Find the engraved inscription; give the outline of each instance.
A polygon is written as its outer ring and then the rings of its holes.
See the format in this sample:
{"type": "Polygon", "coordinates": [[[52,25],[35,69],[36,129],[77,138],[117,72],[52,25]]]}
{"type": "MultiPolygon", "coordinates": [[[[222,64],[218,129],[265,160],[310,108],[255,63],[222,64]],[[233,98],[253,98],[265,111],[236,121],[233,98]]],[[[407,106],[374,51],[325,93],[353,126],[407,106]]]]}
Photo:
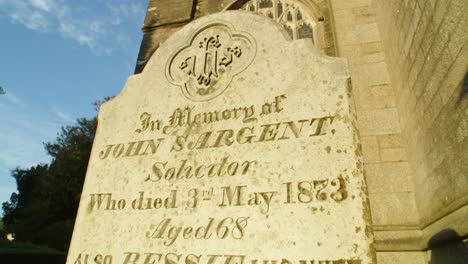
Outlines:
{"type": "Polygon", "coordinates": [[[166,72],[169,81],[174,84],[180,86],[184,95],[189,99],[195,101],[206,101],[214,98],[221,94],[227,87],[235,75],[241,72],[253,61],[256,51],[256,47],[254,39],[250,35],[241,32],[237,32],[231,27],[227,25],[219,23],[215,23],[206,26],[197,31],[189,43],[174,54],[169,61],[166,72]]]}
{"type": "Polygon", "coordinates": [[[196,227],[173,224],[173,218],[164,218],[159,224],[154,226],[152,225],[150,229],[146,234],[147,238],[164,240],[163,245],[170,246],[180,237],[182,239],[194,239],[198,240],[203,239],[225,239],[229,237],[236,240],[239,240],[243,238],[245,233],[245,229],[247,226],[249,217],[240,217],[235,219],[231,217],[227,217],[222,219],[209,218],[207,222],[201,226],[196,227]]]}
{"type": "MultiPolygon", "coordinates": [[[[233,147],[237,145],[282,142],[298,139],[311,138],[335,134],[334,121],[336,116],[324,116],[318,117],[304,116],[304,118],[293,120],[278,120],[274,123],[262,121],[265,117],[282,113],[288,97],[284,93],[266,101],[260,105],[240,106],[219,110],[215,110],[204,112],[198,112],[195,106],[178,107],[165,119],[155,119],[152,114],[145,112],[139,115],[139,119],[135,133],[139,134],[153,131],[156,135],[152,135],[152,139],[128,142],[121,142],[105,146],[100,152],[99,156],[100,160],[111,159],[117,159],[159,155],[159,149],[170,143],[170,153],[176,153],[194,150],[213,149],[224,147],[233,147]],[[241,123],[241,127],[223,127],[216,129],[204,129],[200,126],[207,124],[221,123],[226,121],[237,121],[241,123]],[[199,128],[193,131],[193,127],[199,128]]],[[[173,176],[174,169],[170,169],[164,172],[166,164],[160,163],[155,163],[152,170],[158,178],[173,176]]],[[[194,169],[195,177],[211,176],[212,171],[202,166],[194,169]]],[[[154,176],[148,179],[154,182],[154,176]]],[[[179,170],[177,176],[182,175],[179,170]]]]}
{"type": "MultiPolygon", "coordinates": [[[[128,251],[120,254],[119,256],[123,258],[123,262],[117,262],[124,264],[153,264],[157,263],[164,264],[263,264],[345,264],[361,264],[362,260],[358,258],[352,259],[318,259],[311,257],[306,259],[292,260],[286,258],[276,259],[261,259],[249,258],[249,256],[232,253],[216,254],[211,254],[163,252],[144,252],[128,251]]],[[[73,264],[112,264],[113,255],[105,255],[100,253],[90,254],[80,253],[74,260],[73,264]]],[[[192,229],[190,229],[190,234],[192,233],[192,229]]]]}
{"type": "MultiPolygon", "coordinates": [[[[247,226],[256,222],[257,218],[252,218],[247,214],[231,214],[220,216],[211,215],[196,222],[181,220],[177,217],[165,215],[169,212],[178,212],[182,210],[196,210],[214,207],[225,210],[245,208],[250,208],[267,217],[285,208],[303,207],[310,209],[313,215],[318,211],[328,215],[333,213],[330,206],[341,203],[348,199],[356,199],[347,192],[351,177],[347,170],[311,178],[307,173],[294,173],[294,169],[283,174],[284,180],[272,183],[267,187],[251,183],[260,179],[268,179],[267,175],[261,172],[265,165],[261,159],[236,159],[226,153],[211,160],[204,161],[184,155],[193,151],[214,151],[221,148],[234,149],[242,145],[287,144],[294,140],[315,141],[321,137],[328,138],[335,137],[336,129],[336,122],[340,122],[340,118],[335,116],[312,116],[306,112],[302,118],[286,119],[282,116],[290,110],[288,94],[280,94],[257,104],[235,105],[219,109],[207,109],[202,111],[192,104],[179,106],[163,115],[144,111],[135,117],[136,128],[130,130],[137,135],[146,136],[150,139],[110,144],[101,148],[98,159],[105,161],[119,159],[152,158],[151,165],[134,178],[150,187],[141,188],[128,195],[123,195],[109,190],[88,194],[88,213],[111,212],[124,215],[132,211],[147,211],[162,212],[145,228],[144,239],[155,241],[166,247],[179,245],[185,241],[210,240],[236,241],[252,235],[255,231],[247,226]],[[161,153],[161,148],[179,157],[169,158],[161,153]],[[228,179],[236,182],[225,184],[219,184],[228,179]]],[[[331,152],[326,148],[322,148],[322,154],[331,152]]]]}

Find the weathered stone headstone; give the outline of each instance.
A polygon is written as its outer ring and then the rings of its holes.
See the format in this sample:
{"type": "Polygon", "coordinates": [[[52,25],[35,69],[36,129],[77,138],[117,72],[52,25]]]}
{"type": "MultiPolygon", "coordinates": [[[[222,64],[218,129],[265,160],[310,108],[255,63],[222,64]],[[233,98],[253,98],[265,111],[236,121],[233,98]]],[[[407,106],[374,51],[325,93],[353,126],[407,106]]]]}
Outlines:
{"type": "Polygon", "coordinates": [[[157,50],[141,75],[131,76],[121,94],[101,107],[98,129],[90,160],[67,263],[176,264],[267,264],[372,263],[373,253],[366,193],[359,143],[355,128],[346,62],[320,55],[309,41],[292,41],[280,27],[265,17],[238,11],[218,14],[197,20],[176,33],[157,50]]]}

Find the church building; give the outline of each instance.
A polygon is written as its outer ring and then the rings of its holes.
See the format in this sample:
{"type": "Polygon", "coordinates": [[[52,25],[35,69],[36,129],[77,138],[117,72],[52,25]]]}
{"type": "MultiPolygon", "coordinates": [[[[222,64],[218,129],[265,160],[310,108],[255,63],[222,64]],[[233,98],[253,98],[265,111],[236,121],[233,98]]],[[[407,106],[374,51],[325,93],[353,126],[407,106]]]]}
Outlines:
{"type": "Polygon", "coordinates": [[[307,39],[325,56],[347,58],[352,84],[352,94],[357,116],[357,123],[364,160],[364,171],[369,194],[374,242],[378,264],[459,263],[460,254],[466,253],[466,240],[468,233],[468,2],[464,0],[150,0],[142,29],[144,34],[138,57],[135,73],[141,73],[152,55],[171,35],[192,21],[214,13],[241,10],[270,18],[281,26],[292,40],[307,39]]]}

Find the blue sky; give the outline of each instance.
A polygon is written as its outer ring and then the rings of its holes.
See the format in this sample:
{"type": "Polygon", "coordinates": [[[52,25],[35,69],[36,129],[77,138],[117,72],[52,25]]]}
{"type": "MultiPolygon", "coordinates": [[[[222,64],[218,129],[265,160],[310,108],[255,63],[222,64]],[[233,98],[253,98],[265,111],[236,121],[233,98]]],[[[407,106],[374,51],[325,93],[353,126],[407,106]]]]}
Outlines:
{"type": "Polygon", "coordinates": [[[96,114],[91,104],[95,100],[119,93],[129,75],[133,73],[139,47],[142,37],[141,29],[148,0],[0,0],[0,85],[6,90],[6,94],[0,96],[0,203],[8,200],[12,192],[16,191],[16,186],[10,172],[17,167],[26,168],[37,164],[50,162],[50,157],[46,155],[42,142],[52,142],[62,126],[74,124],[76,119],[82,117],[91,117],[96,114]]]}

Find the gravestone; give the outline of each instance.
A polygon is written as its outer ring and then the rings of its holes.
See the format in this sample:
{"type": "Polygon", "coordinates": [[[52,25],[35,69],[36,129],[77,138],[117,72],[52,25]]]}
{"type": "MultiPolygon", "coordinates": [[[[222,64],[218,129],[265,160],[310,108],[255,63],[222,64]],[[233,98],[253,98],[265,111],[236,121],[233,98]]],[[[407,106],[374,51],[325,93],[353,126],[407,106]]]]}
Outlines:
{"type": "Polygon", "coordinates": [[[130,77],[121,93],[101,107],[98,127],[92,151],[67,263],[136,264],[267,264],[374,263],[369,213],[362,161],[350,95],[350,83],[345,60],[321,56],[308,40],[292,41],[284,30],[268,18],[242,11],[233,11],[201,18],[186,26],[161,45],[141,74],[130,77]]]}

